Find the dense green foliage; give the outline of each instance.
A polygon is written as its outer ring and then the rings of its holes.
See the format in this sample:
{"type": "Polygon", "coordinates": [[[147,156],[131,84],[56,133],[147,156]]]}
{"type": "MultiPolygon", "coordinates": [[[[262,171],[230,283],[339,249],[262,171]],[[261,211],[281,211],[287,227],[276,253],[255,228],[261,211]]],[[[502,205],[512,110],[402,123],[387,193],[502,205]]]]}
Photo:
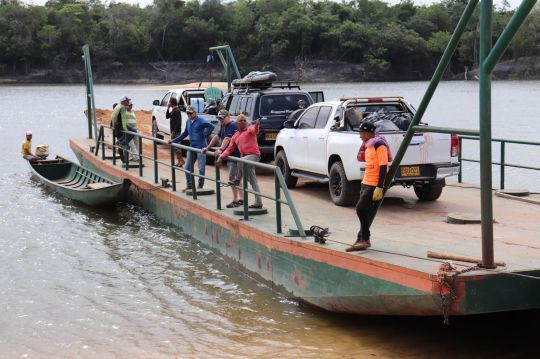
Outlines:
{"type": "MultiPolygon", "coordinates": [[[[81,45],[88,42],[95,62],[123,62],[204,60],[210,46],[227,43],[231,45],[238,63],[244,66],[258,65],[264,67],[276,62],[306,59],[336,60],[365,64],[367,68],[376,71],[412,71],[422,76],[431,73],[464,9],[467,0],[446,0],[427,6],[417,6],[408,0],[392,6],[378,0],[330,1],[300,0],[239,0],[228,2],[217,0],[191,1],[173,0],[154,0],[153,5],[143,8],[122,3],[105,3],[98,0],[50,0],[43,6],[24,5],[18,0],[0,0],[0,73],[7,74],[42,67],[59,69],[80,64],[81,45]]],[[[522,28],[505,56],[509,58],[540,55],[540,10],[537,6],[522,28]]],[[[477,63],[478,21],[477,13],[463,38],[453,62],[454,68],[473,67],[477,63]]],[[[494,40],[500,34],[513,12],[504,7],[496,10],[494,16],[494,40]]]]}

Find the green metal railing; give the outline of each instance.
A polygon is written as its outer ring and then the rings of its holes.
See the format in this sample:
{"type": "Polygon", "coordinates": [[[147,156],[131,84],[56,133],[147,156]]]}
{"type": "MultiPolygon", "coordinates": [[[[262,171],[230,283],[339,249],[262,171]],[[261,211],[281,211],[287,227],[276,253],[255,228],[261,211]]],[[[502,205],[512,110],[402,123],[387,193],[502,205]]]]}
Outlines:
{"type": "MultiPolygon", "coordinates": [[[[522,1],[492,49],[493,0],[481,0],[479,27],[480,31],[479,52],[479,74],[480,94],[479,113],[480,171],[481,215],[482,249],[482,266],[486,268],[494,268],[493,231],[492,170],[492,158],[491,147],[492,143],[491,122],[491,73],[516,33],[523,23],[537,1],[533,0],[522,1]]],[[[476,131],[458,129],[454,128],[436,128],[428,126],[418,126],[445,71],[474,12],[480,0],[470,0],[466,6],[462,15],[438,64],[427,89],[390,167],[383,193],[383,197],[391,184],[413,136],[416,131],[450,132],[460,135],[475,135],[476,131]]],[[[382,200],[377,203],[373,217],[374,218],[382,203],[382,200]]]]}
{"type": "MultiPolygon", "coordinates": [[[[89,45],[84,45],[82,49],[83,49],[83,56],[82,56],[85,68],[85,83],[86,87],[87,107],[88,129],[88,135],[91,140],[93,138],[92,131],[92,127],[97,138],[97,118],[95,108],[95,102],[93,88],[93,80],[89,48],[89,45]]],[[[96,144],[97,147],[97,141],[96,144]]]]}
{"type": "MultiPolygon", "coordinates": [[[[526,141],[503,139],[494,138],[491,142],[496,142],[500,143],[500,162],[492,162],[493,165],[500,165],[500,189],[505,189],[505,180],[506,176],[505,171],[506,167],[525,169],[531,170],[540,171],[540,167],[529,166],[517,164],[510,163],[506,162],[506,144],[515,144],[536,146],[540,146],[540,142],[530,141],[526,141]]],[[[479,136],[459,136],[459,145],[460,151],[458,159],[460,164],[460,171],[458,175],[458,182],[461,183],[462,181],[462,173],[463,169],[462,162],[467,162],[480,163],[480,160],[470,158],[466,158],[462,157],[462,151],[463,147],[462,144],[463,140],[479,140],[479,136]]]]}
{"type": "MultiPolygon", "coordinates": [[[[215,182],[216,206],[218,210],[222,210],[221,199],[221,187],[230,185],[221,180],[220,167],[215,163],[215,177],[197,174],[194,170],[195,157],[198,153],[202,153],[201,149],[174,143],[170,144],[166,141],[136,132],[124,131],[122,133],[133,135],[134,139],[138,141],[139,147],[138,162],[139,176],[143,176],[143,158],[152,161],[154,182],[159,183],[159,175],[158,166],[161,165],[170,168],[172,191],[176,191],[176,172],[179,171],[188,174],[191,178],[192,188],[191,192],[193,200],[197,200],[197,192],[195,188],[195,177],[215,182]],[[182,168],[175,165],[176,149],[186,151],[191,160],[189,169],[182,168]],[[170,146],[170,161],[166,162],[158,160],[158,144],[170,146]],[[152,156],[144,155],[143,150],[143,139],[153,142],[153,151],[152,156]]],[[[275,202],[276,222],[276,233],[283,233],[281,205],[288,206],[297,228],[300,237],[305,238],[306,234],[299,216],[282,174],[278,167],[271,165],[247,160],[230,156],[226,160],[238,162],[243,169],[242,188],[244,197],[243,206],[243,220],[249,220],[248,197],[249,193],[269,199],[275,202]],[[248,166],[271,171],[274,176],[274,195],[270,196],[263,193],[248,189],[248,166]],[[285,200],[281,198],[281,191],[285,195],[285,200]]],[[[112,163],[116,166],[117,156],[116,151],[119,147],[129,155],[123,157],[125,161],[123,168],[130,170],[129,156],[135,154],[116,144],[115,129],[101,124],[98,135],[94,155],[98,157],[100,149],[102,160],[107,159],[105,153],[105,128],[112,130],[112,141],[109,145],[112,149],[112,163]]],[[[214,152],[209,151],[205,154],[216,157],[214,152]]]]}

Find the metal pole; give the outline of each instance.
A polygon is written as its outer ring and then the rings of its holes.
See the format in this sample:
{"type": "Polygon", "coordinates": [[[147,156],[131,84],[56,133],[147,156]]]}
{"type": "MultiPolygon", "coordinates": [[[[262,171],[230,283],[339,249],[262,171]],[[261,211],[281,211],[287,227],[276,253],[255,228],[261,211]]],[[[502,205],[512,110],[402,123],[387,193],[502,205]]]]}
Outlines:
{"type": "Polygon", "coordinates": [[[196,158],[195,154],[196,155],[193,151],[189,150],[188,154],[190,158],[190,164],[189,169],[190,173],[191,185],[192,196],[194,200],[197,200],[197,194],[195,182],[194,169],[194,163],[196,158]]]}
{"type": "Polygon", "coordinates": [[[100,139],[102,138],[103,128],[101,125],[98,133],[97,136],[97,144],[94,151],[94,155],[97,156],[98,156],[100,147],[100,139]]]}
{"type": "MultiPolygon", "coordinates": [[[[434,73],[426,91],[400,146],[392,162],[386,179],[383,193],[386,193],[392,182],[394,177],[415,132],[414,127],[419,124],[444,73],[449,63],[469,20],[474,12],[479,0],[471,0],[467,5],[461,17],[434,73]]],[[[372,221],[373,221],[382,203],[382,200],[377,203],[373,214],[372,221]]]]}
{"type": "Polygon", "coordinates": [[[280,170],[275,170],[274,174],[278,179],[281,187],[285,196],[286,200],[298,230],[301,237],[306,239],[306,234],[304,230],[303,225],[300,219],[300,217],[296,209],[293,201],[282,174],[280,170]]]}
{"type": "Polygon", "coordinates": [[[153,141],[153,155],[154,173],[154,181],[157,185],[158,181],[158,162],[157,147],[157,143],[154,138],[153,141]]]}
{"type": "Polygon", "coordinates": [[[500,162],[500,189],[504,189],[505,187],[505,141],[501,141],[501,145],[500,162]]]}
{"type": "Polygon", "coordinates": [[[226,75],[228,87],[228,91],[232,90],[231,89],[231,81],[232,83],[231,76],[231,61],[230,56],[228,51],[225,51],[226,63],[226,75]]]}
{"type": "Polygon", "coordinates": [[[104,130],[105,130],[103,126],[101,126],[101,142],[102,150],[101,148],[102,156],[102,160],[104,160],[106,159],[105,150],[105,143],[104,130]]]}
{"type": "Polygon", "coordinates": [[[84,46],[83,48],[83,56],[82,56],[84,64],[85,72],[85,85],[86,89],[87,107],[87,112],[86,114],[88,122],[88,138],[92,140],[92,129],[91,104],[90,93],[88,76],[87,67],[87,61],[84,46]]]}
{"type": "Polygon", "coordinates": [[[504,53],[504,52],[521,26],[538,0],[526,0],[521,2],[521,4],[517,9],[498,39],[496,43],[483,62],[484,64],[484,71],[487,73],[491,73],[493,69],[504,53]]]}
{"type": "Polygon", "coordinates": [[[480,107],[479,111],[480,115],[480,162],[481,222],[482,244],[482,266],[489,268],[494,268],[493,227],[492,181],[492,161],[491,142],[492,138],[491,129],[491,74],[484,68],[485,60],[489,54],[492,44],[492,26],[493,0],[482,0],[480,10],[480,32],[479,67],[480,107]]]}
{"type": "Polygon", "coordinates": [[[139,163],[139,176],[143,177],[143,168],[142,151],[143,151],[142,144],[142,137],[140,136],[138,136],[139,152],[139,157],[138,155],[139,163]]]}
{"type": "Polygon", "coordinates": [[[243,210],[244,220],[248,220],[249,219],[248,214],[249,210],[248,201],[248,191],[247,193],[248,185],[247,187],[248,181],[247,165],[246,163],[242,163],[242,169],[243,185],[242,183],[243,191],[244,202],[243,205],[243,210]]]}
{"type": "MultiPolygon", "coordinates": [[[[125,163],[125,167],[126,171],[129,171],[129,166],[130,154],[131,156],[129,149],[129,144],[127,149],[123,148],[123,155],[125,163]]],[[[124,133],[124,137],[125,136],[128,134],[124,133]]]]}
{"type": "Polygon", "coordinates": [[[171,172],[172,190],[175,191],[176,191],[176,183],[175,164],[175,157],[174,148],[172,145],[170,148],[170,154],[171,172]]]}
{"type": "Polygon", "coordinates": [[[112,153],[113,166],[116,166],[116,143],[115,145],[116,137],[116,131],[113,127],[112,132],[112,153]]]}
{"type": "MultiPolygon", "coordinates": [[[[276,229],[277,233],[282,233],[281,208],[280,196],[281,194],[281,189],[278,177],[277,177],[275,172],[274,171],[275,188],[276,210],[276,229]]],[[[277,172],[280,169],[276,169],[277,172]]]]}
{"type": "Polygon", "coordinates": [[[215,162],[214,160],[215,166],[216,188],[216,193],[217,209],[219,210],[223,209],[221,207],[221,192],[220,173],[220,166],[217,165],[217,157],[215,157],[215,162]]]}
{"type": "Polygon", "coordinates": [[[460,167],[458,175],[458,183],[462,183],[462,173],[463,169],[462,152],[462,138],[460,135],[458,138],[459,142],[458,159],[458,160],[460,167]]]}
{"type": "Polygon", "coordinates": [[[87,62],[85,54],[83,54],[83,57],[85,69],[85,84],[86,88],[87,108],[87,112],[86,114],[88,122],[88,138],[92,140],[92,113],[91,102],[89,84],[88,76],[87,71],[87,62]]]}
{"type": "Polygon", "coordinates": [[[89,116],[92,116],[92,120],[94,131],[96,135],[96,147],[97,145],[97,118],[95,104],[93,86],[93,80],[91,64],[89,46],[84,44],[83,49],[84,56],[86,67],[85,65],[85,70],[87,78],[88,84],[88,93],[91,98],[91,104],[92,110],[89,114],[89,116]]]}

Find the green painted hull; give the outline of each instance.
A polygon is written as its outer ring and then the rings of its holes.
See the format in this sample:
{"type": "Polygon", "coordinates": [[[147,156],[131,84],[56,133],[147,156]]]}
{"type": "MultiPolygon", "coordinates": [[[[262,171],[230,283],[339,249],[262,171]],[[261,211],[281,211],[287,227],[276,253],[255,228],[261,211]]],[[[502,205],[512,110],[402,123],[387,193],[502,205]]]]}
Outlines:
{"type": "Polygon", "coordinates": [[[108,206],[113,205],[120,200],[125,192],[125,186],[121,183],[112,181],[106,177],[72,162],[62,158],[56,160],[39,162],[35,164],[28,163],[34,175],[38,178],[48,187],[62,195],[75,201],[94,207],[108,206]],[[93,186],[97,188],[90,188],[93,186]]]}
{"type": "MultiPolygon", "coordinates": [[[[247,224],[231,219],[225,219],[211,209],[199,208],[192,204],[178,205],[175,201],[176,196],[163,190],[147,190],[138,187],[136,177],[132,177],[134,184],[130,189],[130,199],[156,215],[165,222],[176,226],[211,249],[231,265],[266,283],[275,290],[283,292],[292,297],[330,311],[360,314],[395,315],[442,315],[441,299],[435,274],[411,273],[405,268],[391,268],[392,273],[381,279],[381,264],[355,266],[363,260],[359,257],[329,252],[324,257],[318,256],[321,252],[308,244],[299,245],[298,241],[255,231],[247,231],[247,235],[240,234],[247,224]],[[338,262],[329,263],[326,259],[338,257],[353,262],[351,270],[338,262]]],[[[452,315],[463,315],[540,308],[540,280],[520,278],[499,274],[485,274],[474,276],[462,276],[455,279],[457,297],[448,311],[452,315]]],[[[111,176],[129,177],[133,175],[87,158],[84,153],[72,148],[83,165],[111,176]]],[[[540,277],[540,271],[531,274],[540,277]]]]}

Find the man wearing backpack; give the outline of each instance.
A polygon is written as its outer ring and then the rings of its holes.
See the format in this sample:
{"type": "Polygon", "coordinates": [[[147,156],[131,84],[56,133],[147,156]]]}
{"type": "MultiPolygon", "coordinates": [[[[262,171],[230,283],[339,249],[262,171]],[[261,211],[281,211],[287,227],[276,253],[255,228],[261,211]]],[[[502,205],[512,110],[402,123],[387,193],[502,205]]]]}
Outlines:
{"type": "Polygon", "coordinates": [[[370,239],[370,227],[373,217],[373,213],[376,203],[382,199],[384,182],[386,177],[390,155],[390,151],[387,143],[383,136],[375,136],[375,124],[367,122],[362,122],[359,129],[361,138],[363,143],[358,154],[358,161],[365,161],[365,173],[362,182],[360,196],[356,206],[356,210],[360,223],[360,229],[358,233],[356,242],[351,246],[346,249],[347,252],[365,250],[371,246],[370,239]]]}

